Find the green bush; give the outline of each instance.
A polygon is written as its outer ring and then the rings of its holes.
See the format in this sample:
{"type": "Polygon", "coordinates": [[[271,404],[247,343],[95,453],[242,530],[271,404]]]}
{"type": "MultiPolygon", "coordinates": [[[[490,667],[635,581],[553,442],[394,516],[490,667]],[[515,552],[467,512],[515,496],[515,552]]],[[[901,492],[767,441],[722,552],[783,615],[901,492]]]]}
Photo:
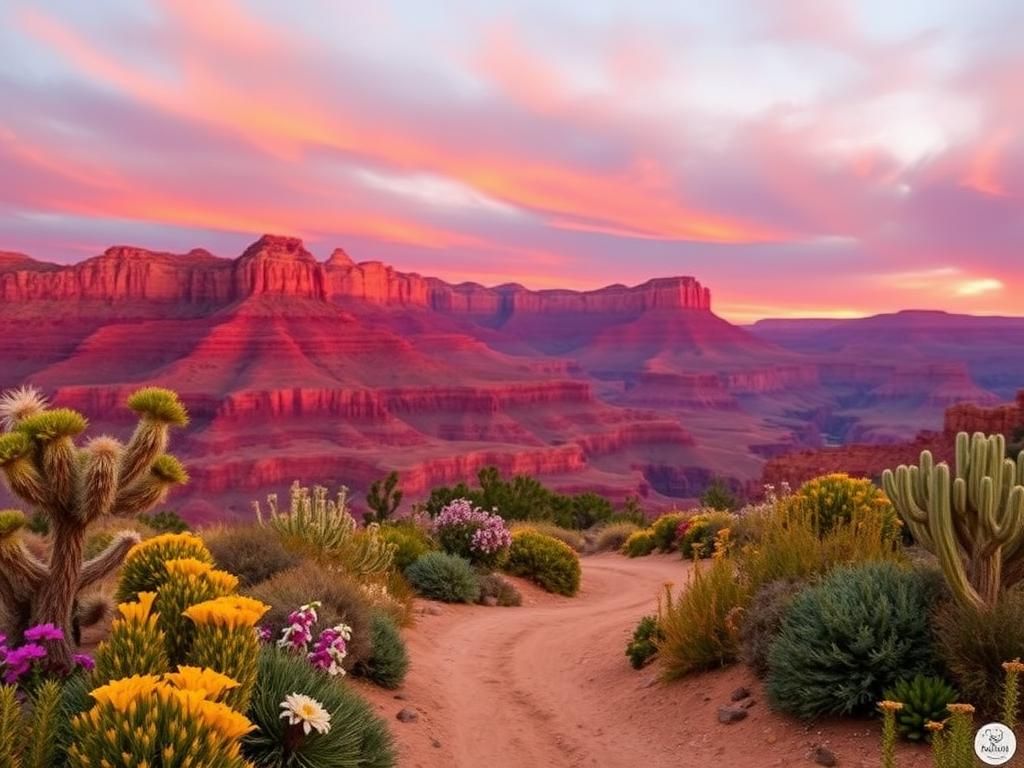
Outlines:
{"type": "Polygon", "coordinates": [[[377,613],[373,617],[371,625],[372,651],[369,659],[357,667],[358,674],[387,689],[398,688],[404,680],[409,666],[409,659],[404,641],[398,628],[387,615],[377,613]]]}
{"type": "Polygon", "coordinates": [[[930,733],[926,727],[926,722],[943,722],[950,714],[946,706],[957,701],[958,694],[943,678],[923,675],[917,675],[912,678],[899,680],[896,684],[884,692],[884,699],[902,703],[904,707],[896,712],[897,727],[900,733],[909,740],[917,741],[930,740],[930,733]]]}
{"type": "Polygon", "coordinates": [[[804,483],[796,492],[785,498],[784,503],[803,507],[814,514],[819,534],[827,533],[839,522],[849,523],[855,517],[876,516],[883,521],[887,533],[894,535],[899,531],[901,524],[898,514],[884,491],[872,484],[870,480],[862,478],[852,478],[844,473],[833,473],[814,478],[804,483]]]}
{"type": "Polygon", "coordinates": [[[566,528],[546,521],[516,522],[509,528],[513,533],[520,530],[532,530],[559,540],[565,543],[578,552],[582,552],[586,544],[586,539],[580,531],[566,528]]]}
{"type": "Polygon", "coordinates": [[[263,649],[259,658],[258,680],[249,714],[257,728],[243,739],[243,754],[256,765],[269,768],[389,768],[396,765],[397,758],[391,737],[385,723],[375,716],[371,708],[352,688],[312,667],[305,658],[268,646],[263,649]],[[281,717],[281,701],[296,691],[319,702],[330,715],[330,729],[325,735],[314,732],[299,741],[293,752],[286,751],[288,724],[281,717]]]}
{"type": "Polygon", "coordinates": [[[1024,657],[1024,590],[1018,588],[1005,592],[990,610],[981,611],[950,601],[942,605],[937,612],[935,624],[939,653],[964,701],[974,704],[983,717],[995,717],[1001,712],[1004,672],[1001,663],[1024,657]]]}
{"type": "Polygon", "coordinates": [[[668,552],[676,548],[677,533],[679,526],[688,516],[681,512],[670,512],[660,516],[651,524],[650,529],[655,546],[660,552],[668,552]]]}
{"type": "Polygon", "coordinates": [[[634,523],[622,521],[622,522],[609,523],[599,528],[594,541],[594,549],[599,552],[612,551],[620,551],[631,535],[640,528],[634,523]]]}
{"type": "Polygon", "coordinates": [[[716,541],[720,533],[726,529],[731,529],[736,522],[736,516],[728,512],[712,510],[697,513],[687,517],[681,521],[677,529],[678,536],[677,545],[682,556],[688,558],[694,558],[698,555],[705,558],[714,554],[716,541]]]}
{"type": "Polygon", "coordinates": [[[533,531],[520,531],[513,535],[506,568],[512,574],[530,579],[548,591],[568,596],[574,596],[579,589],[581,574],[579,557],[569,546],[558,540],[533,531]]]}
{"type": "Polygon", "coordinates": [[[665,608],[661,613],[659,623],[663,636],[657,643],[665,680],[672,680],[696,672],[720,667],[735,661],[739,653],[739,638],[738,619],[747,603],[749,594],[743,581],[737,578],[733,565],[726,557],[714,557],[709,565],[695,564],[688,586],[674,599],[667,586],[665,608]]]}
{"type": "Polygon", "coordinates": [[[434,543],[427,533],[413,523],[403,522],[381,526],[379,533],[382,539],[395,547],[393,564],[397,571],[403,572],[422,555],[435,549],[434,543]]]}
{"type": "Polygon", "coordinates": [[[641,618],[635,629],[631,640],[627,645],[625,653],[634,669],[640,669],[652,660],[657,653],[657,643],[663,636],[660,630],[657,615],[648,615],[641,618]]]}
{"type": "Polygon", "coordinates": [[[348,652],[343,665],[346,670],[351,670],[355,665],[368,660],[372,652],[371,625],[373,611],[370,599],[358,583],[343,573],[330,570],[313,561],[307,561],[295,567],[279,573],[267,580],[245,590],[246,594],[271,606],[260,623],[271,631],[275,639],[279,637],[282,629],[288,625],[288,615],[303,605],[318,600],[321,604],[316,632],[343,622],[352,628],[352,636],[348,643],[348,652]]]}
{"type": "Polygon", "coordinates": [[[480,594],[477,602],[484,603],[487,598],[493,598],[499,607],[511,607],[520,606],[522,602],[522,597],[519,591],[512,583],[495,573],[487,573],[479,576],[480,594]]]}
{"type": "Polygon", "coordinates": [[[180,533],[191,530],[190,526],[175,510],[164,510],[156,513],[144,513],[137,516],[139,521],[159,533],[180,533]]]}
{"type": "Polygon", "coordinates": [[[406,577],[415,589],[422,595],[431,599],[454,603],[473,603],[478,599],[480,587],[476,575],[468,561],[462,558],[442,552],[428,552],[416,560],[405,572],[406,577]]]}
{"type": "Polygon", "coordinates": [[[201,531],[203,540],[214,559],[216,567],[236,575],[242,587],[252,586],[299,564],[302,559],[299,555],[287,549],[276,534],[259,525],[248,524],[217,527],[201,531]]]}
{"type": "Polygon", "coordinates": [[[749,606],[744,612],[740,628],[741,658],[761,679],[768,674],[768,658],[771,646],[780,631],[789,608],[794,598],[803,587],[802,583],[785,580],[779,580],[762,585],[754,594],[749,606]]]}
{"type": "Polygon", "coordinates": [[[628,536],[621,548],[622,553],[631,558],[650,555],[655,549],[655,541],[650,529],[641,529],[635,531],[628,536]]]}
{"type": "Polygon", "coordinates": [[[769,653],[768,695],[776,708],[807,719],[828,714],[857,714],[871,712],[887,688],[906,676],[932,672],[935,665],[934,641],[929,624],[930,605],[934,595],[934,582],[918,572],[904,570],[890,563],[872,563],[836,569],[817,585],[802,591],[793,601],[769,653]]]}
{"type": "Polygon", "coordinates": [[[716,478],[709,484],[701,495],[700,502],[702,507],[724,511],[734,511],[739,505],[739,501],[734,493],[729,487],[723,479],[716,478]]]}

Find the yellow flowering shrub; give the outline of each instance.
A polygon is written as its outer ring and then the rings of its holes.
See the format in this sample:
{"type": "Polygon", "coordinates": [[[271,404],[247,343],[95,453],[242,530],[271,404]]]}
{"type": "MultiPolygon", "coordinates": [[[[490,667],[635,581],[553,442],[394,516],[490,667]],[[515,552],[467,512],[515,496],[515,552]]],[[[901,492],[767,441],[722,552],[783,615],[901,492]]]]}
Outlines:
{"type": "Polygon", "coordinates": [[[192,558],[212,565],[213,559],[200,537],[190,533],[173,534],[169,533],[147,539],[136,545],[129,551],[122,568],[116,599],[121,602],[133,599],[139,591],[156,591],[165,580],[167,575],[166,566],[167,561],[192,558]]]}
{"type": "Polygon", "coordinates": [[[887,533],[894,535],[899,531],[901,524],[898,514],[884,491],[865,478],[853,478],[844,473],[831,473],[807,481],[794,493],[784,499],[779,503],[800,509],[813,514],[819,534],[827,533],[840,522],[847,523],[854,519],[877,518],[881,520],[887,533]]]}

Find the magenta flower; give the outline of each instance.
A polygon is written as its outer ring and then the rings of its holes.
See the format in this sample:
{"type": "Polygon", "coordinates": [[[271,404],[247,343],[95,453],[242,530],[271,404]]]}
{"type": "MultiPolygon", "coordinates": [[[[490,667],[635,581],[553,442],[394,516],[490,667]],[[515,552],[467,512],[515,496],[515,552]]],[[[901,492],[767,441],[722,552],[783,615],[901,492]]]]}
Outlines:
{"type": "Polygon", "coordinates": [[[25,640],[32,642],[57,641],[63,641],[64,637],[63,631],[52,623],[47,623],[32,627],[25,631],[24,636],[25,640]]]}
{"type": "Polygon", "coordinates": [[[95,663],[92,657],[87,654],[74,654],[72,658],[76,665],[87,671],[91,670],[95,667],[95,663]]]}
{"type": "Polygon", "coordinates": [[[35,643],[28,643],[20,647],[7,652],[5,662],[6,667],[3,679],[6,684],[16,684],[22,676],[29,672],[34,661],[45,659],[47,655],[46,649],[35,643]]]}

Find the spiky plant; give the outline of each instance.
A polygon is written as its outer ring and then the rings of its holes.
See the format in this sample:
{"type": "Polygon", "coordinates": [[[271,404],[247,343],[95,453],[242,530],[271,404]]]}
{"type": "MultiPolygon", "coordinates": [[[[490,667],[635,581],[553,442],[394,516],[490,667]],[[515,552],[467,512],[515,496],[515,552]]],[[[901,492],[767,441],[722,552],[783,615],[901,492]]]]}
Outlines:
{"type": "Polygon", "coordinates": [[[375,522],[379,524],[383,524],[392,517],[400,505],[403,497],[403,492],[398,486],[398,473],[393,471],[383,480],[377,480],[372,483],[367,494],[367,504],[373,512],[364,515],[364,522],[375,522]]]}
{"type": "Polygon", "coordinates": [[[137,593],[144,591],[156,591],[167,579],[166,563],[173,560],[192,559],[213,565],[213,557],[199,536],[188,532],[162,534],[148,539],[132,548],[125,559],[121,573],[116,597],[118,601],[134,600],[137,593]]]}
{"type": "Polygon", "coordinates": [[[173,665],[182,662],[192,643],[194,624],[186,616],[187,609],[199,603],[232,594],[238,587],[238,579],[227,572],[216,570],[206,563],[191,558],[166,561],[167,579],[157,590],[156,609],[159,615],[158,625],[166,636],[168,657],[173,665]]]}
{"type": "Polygon", "coordinates": [[[62,629],[65,641],[50,641],[50,654],[55,663],[69,670],[72,666],[72,618],[76,599],[81,591],[114,571],[140,537],[132,531],[119,534],[94,558],[82,560],[86,527],[104,515],[130,516],[147,511],[165,498],[169,489],[188,480],[179,461],[165,453],[171,428],[188,423],[187,413],[174,392],[152,387],[140,390],[128,398],[128,405],[140,419],[127,444],[102,435],[79,448],[75,442],[88,426],[84,416],[68,408],[51,409],[38,391],[27,387],[0,396],[0,420],[5,430],[0,436],[0,469],[11,492],[49,520],[53,547],[45,562],[31,554],[20,539],[25,516],[6,515],[0,540],[0,599],[14,620],[16,636],[31,624],[51,623],[62,629]]]}
{"type": "Polygon", "coordinates": [[[930,740],[931,734],[926,725],[929,722],[941,722],[949,716],[948,705],[957,700],[958,694],[943,678],[918,674],[912,678],[903,678],[883,693],[886,700],[900,702],[902,706],[896,716],[897,730],[906,738],[913,741],[930,740]]]}
{"type": "Polygon", "coordinates": [[[21,719],[21,710],[18,700],[17,687],[9,685],[0,685],[0,768],[21,768],[20,757],[20,746],[23,734],[21,719]]]}
{"type": "Polygon", "coordinates": [[[23,768],[51,768],[57,763],[58,737],[62,722],[61,702],[62,690],[61,684],[54,680],[47,680],[42,683],[32,696],[29,730],[26,749],[22,759],[23,768]]]}
{"type": "Polygon", "coordinates": [[[96,685],[103,685],[117,679],[137,674],[161,674],[169,669],[165,635],[158,625],[159,617],[153,610],[156,593],[144,592],[138,595],[138,602],[122,603],[118,606],[119,616],[113,621],[108,638],[100,644],[95,655],[95,668],[92,675],[92,682],[96,685]]]}

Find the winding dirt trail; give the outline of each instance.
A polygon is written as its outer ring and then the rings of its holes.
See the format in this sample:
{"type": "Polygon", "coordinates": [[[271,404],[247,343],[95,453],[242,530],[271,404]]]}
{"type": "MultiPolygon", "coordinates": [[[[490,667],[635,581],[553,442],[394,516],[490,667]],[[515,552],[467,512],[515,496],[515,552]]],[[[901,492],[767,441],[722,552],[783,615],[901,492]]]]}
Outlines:
{"type": "MultiPolygon", "coordinates": [[[[876,724],[841,722],[809,727],[767,711],[758,682],[741,665],[668,685],[657,682],[657,669],[631,670],[623,652],[632,629],[641,615],[652,612],[663,583],[685,584],[690,565],[671,555],[630,560],[614,554],[584,557],[582,590],[575,599],[556,598],[519,581],[525,604],[518,608],[423,605],[415,627],[407,634],[413,667],[402,690],[391,693],[360,684],[360,688],[390,722],[400,748],[400,768],[579,768],[696,768],[700,766],[762,766],[815,765],[808,756],[819,743],[839,754],[842,766],[878,766],[876,724]],[[746,720],[728,727],[717,723],[718,706],[729,703],[730,692],[741,685],[751,689],[755,701],[746,720]],[[417,721],[404,723],[394,719],[403,707],[417,712],[417,721]]],[[[903,755],[901,766],[926,765],[920,750],[903,755]]]]}

